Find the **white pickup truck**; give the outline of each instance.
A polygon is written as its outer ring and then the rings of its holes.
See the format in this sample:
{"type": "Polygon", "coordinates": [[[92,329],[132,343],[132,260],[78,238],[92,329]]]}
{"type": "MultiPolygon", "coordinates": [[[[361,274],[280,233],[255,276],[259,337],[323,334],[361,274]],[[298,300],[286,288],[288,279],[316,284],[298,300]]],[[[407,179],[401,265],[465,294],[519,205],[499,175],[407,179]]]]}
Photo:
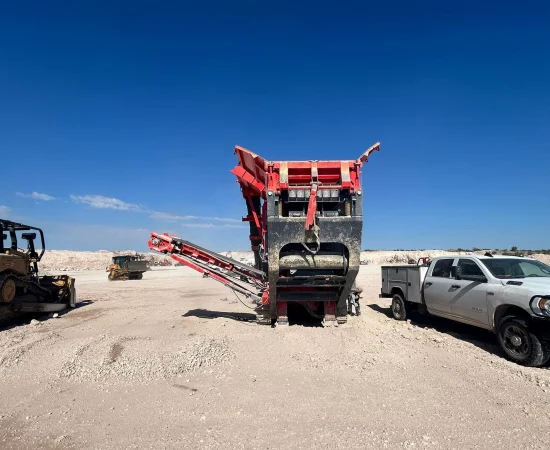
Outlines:
{"type": "Polygon", "coordinates": [[[507,357],[517,363],[528,366],[544,366],[550,358],[550,267],[534,259],[486,254],[485,256],[443,256],[410,265],[382,267],[382,287],[380,297],[392,298],[392,314],[396,320],[406,320],[412,311],[431,314],[493,331],[507,357]]]}

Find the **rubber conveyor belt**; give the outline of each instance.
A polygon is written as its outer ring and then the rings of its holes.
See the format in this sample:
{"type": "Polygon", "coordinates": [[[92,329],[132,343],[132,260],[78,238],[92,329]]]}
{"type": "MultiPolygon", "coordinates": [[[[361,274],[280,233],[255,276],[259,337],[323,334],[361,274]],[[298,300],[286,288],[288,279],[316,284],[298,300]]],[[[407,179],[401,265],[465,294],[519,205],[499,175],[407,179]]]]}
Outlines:
{"type": "Polygon", "coordinates": [[[263,271],[215,252],[205,249],[193,243],[168,234],[151,233],[151,237],[148,243],[150,249],[165,254],[169,254],[175,260],[203,274],[203,276],[212,278],[226,285],[231,289],[253,299],[257,302],[261,301],[267,288],[266,275],[263,271]]]}
{"type": "Polygon", "coordinates": [[[212,259],[221,261],[226,264],[231,265],[239,269],[243,272],[253,275],[260,280],[265,281],[267,277],[266,273],[249,265],[228,257],[212,251],[201,247],[195,244],[180,238],[174,237],[173,239],[173,243],[179,246],[183,245],[189,247],[196,249],[205,254],[210,256],[212,259]]]}

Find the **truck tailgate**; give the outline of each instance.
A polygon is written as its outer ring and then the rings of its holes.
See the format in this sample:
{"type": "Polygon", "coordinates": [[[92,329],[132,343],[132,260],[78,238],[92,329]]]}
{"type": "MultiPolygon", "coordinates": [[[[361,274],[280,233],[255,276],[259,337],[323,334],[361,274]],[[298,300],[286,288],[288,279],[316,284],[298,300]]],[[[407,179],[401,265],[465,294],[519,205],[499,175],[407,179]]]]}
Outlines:
{"type": "Polygon", "coordinates": [[[427,272],[428,267],[415,265],[409,265],[405,266],[381,266],[382,278],[382,294],[389,297],[394,289],[399,289],[404,295],[406,300],[415,303],[422,303],[422,284],[427,272]]]}

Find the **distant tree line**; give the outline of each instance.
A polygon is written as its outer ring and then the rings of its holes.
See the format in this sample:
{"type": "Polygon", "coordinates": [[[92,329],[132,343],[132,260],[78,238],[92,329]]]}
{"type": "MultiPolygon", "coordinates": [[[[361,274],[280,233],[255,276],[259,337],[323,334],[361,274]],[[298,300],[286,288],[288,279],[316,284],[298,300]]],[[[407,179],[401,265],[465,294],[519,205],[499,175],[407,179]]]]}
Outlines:
{"type": "MultiPolygon", "coordinates": [[[[526,256],[536,254],[543,254],[550,255],[550,249],[520,249],[516,246],[513,246],[509,249],[483,249],[475,247],[471,249],[458,248],[454,249],[449,249],[445,251],[455,253],[462,252],[460,253],[471,252],[490,252],[495,254],[499,254],[509,256],[526,256]]],[[[390,251],[403,252],[419,252],[426,251],[426,249],[394,249],[390,251]]],[[[369,252],[373,252],[378,250],[365,249],[362,251],[369,252]]]]}
{"type": "Polygon", "coordinates": [[[513,246],[509,249],[482,249],[474,247],[470,250],[460,248],[447,250],[450,252],[479,252],[488,251],[495,254],[499,254],[509,256],[527,256],[535,254],[550,254],[550,249],[520,249],[516,246],[513,246]]]}

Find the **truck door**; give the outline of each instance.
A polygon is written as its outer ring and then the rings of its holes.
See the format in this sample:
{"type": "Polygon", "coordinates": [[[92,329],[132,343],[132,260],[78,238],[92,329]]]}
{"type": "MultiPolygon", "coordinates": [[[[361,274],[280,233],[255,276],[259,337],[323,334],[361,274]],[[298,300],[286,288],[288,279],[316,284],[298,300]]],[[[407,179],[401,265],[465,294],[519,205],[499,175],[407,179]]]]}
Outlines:
{"type": "Polygon", "coordinates": [[[424,281],[424,300],[429,311],[439,312],[449,314],[451,313],[449,292],[455,280],[451,278],[451,270],[454,262],[454,258],[442,258],[434,262],[424,281]]]}
{"type": "MultiPolygon", "coordinates": [[[[478,280],[474,281],[461,279],[462,280],[453,280],[450,293],[451,313],[459,318],[477,325],[489,326],[489,321],[487,302],[487,297],[488,285],[487,281],[482,281],[478,280]]],[[[484,278],[486,276],[475,260],[467,258],[460,258],[457,265],[461,267],[463,277],[471,276],[484,278]]]]}

